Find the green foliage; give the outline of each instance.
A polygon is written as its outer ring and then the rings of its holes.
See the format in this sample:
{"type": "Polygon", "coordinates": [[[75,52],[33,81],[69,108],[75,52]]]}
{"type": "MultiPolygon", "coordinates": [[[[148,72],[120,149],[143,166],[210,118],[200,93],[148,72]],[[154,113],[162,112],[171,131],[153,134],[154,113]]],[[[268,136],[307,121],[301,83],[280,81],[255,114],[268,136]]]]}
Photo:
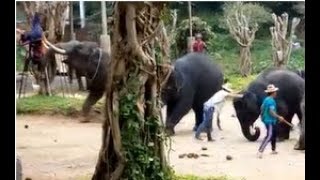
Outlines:
{"type": "MultiPolygon", "coordinates": [[[[215,177],[215,176],[202,177],[191,175],[175,175],[169,180],[235,180],[235,179],[230,177],[224,176],[219,176],[215,177]]],[[[84,175],[76,177],[75,179],[78,180],[90,180],[92,176],[91,174],[87,174],[89,175],[84,175]]],[[[237,180],[239,180],[238,178],[237,180]]],[[[243,178],[242,180],[244,180],[243,178]]]]}
{"type": "Polygon", "coordinates": [[[17,114],[57,114],[68,115],[66,116],[77,114],[81,109],[81,105],[82,107],[83,100],[78,99],[74,98],[68,98],[57,96],[48,96],[34,95],[36,96],[32,96],[23,98],[17,100],[16,106],[17,114]]]}
{"type": "Polygon", "coordinates": [[[236,20],[235,16],[236,12],[240,12],[249,19],[248,20],[249,27],[253,27],[255,23],[260,24],[267,23],[272,21],[271,15],[271,11],[268,9],[256,3],[251,3],[233,2],[229,2],[225,4],[223,8],[224,10],[224,18],[221,22],[221,27],[227,28],[226,18],[230,18],[232,23],[232,24],[236,24],[236,20]]]}
{"type": "Polygon", "coordinates": [[[291,69],[297,70],[304,69],[305,67],[305,49],[303,48],[299,48],[301,49],[294,50],[292,51],[289,62],[288,63],[288,68],[291,69]]]}
{"type": "Polygon", "coordinates": [[[227,75],[226,78],[229,79],[229,83],[231,84],[231,88],[236,91],[240,91],[245,89],[249,84],[251,82],[257,77],[257,74],[253,74],[255,75],[251,75],[247,77],[243,77],[239,75],[227,75]]]}
{"type": "MultiPolygon", "coordinates": [[[[209,54],[222,68],[225,75],[237,75],[239,71],[239,47],[233,38],[229,35],[224,34],[216,33],[216,39],[211,39],[208,43],[207,41],[209,54]]],[[[252,73],[255,74],[259,73],[265,69],[273,66],[272,56],[272,52],[271,39],[267,38],[262,39],[256,39],[253,43],[251,50],[251,54],[252,64],[253,69],[252,73]]],[[[292,51],[291,57],[287,68],[294,69],[304,69],[304,48],[300,48],[300,49],[292,51]]]]}
{"type": "Polygon", "coordinates": [[[126,178],[130,177],[130,179],[135,180],[147,180],[145,179],[164,180],[171,179],[172,174],[170,167],[162,167],[160,156],[160,147],[161,142],[165,140],[164,137],[161,125],[159,124],[160,120],[158,117],[150,116],[146,118],[141,116],[139,113],[137,104],[138,100],[138,92],[134,90],[140,88],[135,88],[136,85],[132,82],[139,82],[133,79],[127,84],[129,88],[125,90],[127,92],[122,92],[120,96],[120,100],[119,104],[120,110],[119,114],[120,122],[124,122],[120,125],[121,127],[121,131],[122,143],[125,157],[126,161],[126,167],[122,177],[126,178]]]}
{"type": "MultiPolygon", "coordinates": [[[[189,19],[184,19],[178,26],[176,32],[177,32],[175,41],[176,43],[176,47],[178,51],[178,54],[181,55],[185,54],[187,51],[187,38],[191,36],[190,35],[189,19]]],[[[202,39],[205,41],[209,41],[214,38],[215,34],[212,32],[211,28],[212,27],[206,23],[208,22],[203,21],[201,18],[197,17],[192,17],[192,30],[193,36],[197,33],[201,33],[203,37],[202,39]]]]}
{"type": "Polygon", "coordinates": [[[23,71],[24,61],[25,56],[26,54],[26,50],[20,46],[16,46],[16,71],[23,71]]]}

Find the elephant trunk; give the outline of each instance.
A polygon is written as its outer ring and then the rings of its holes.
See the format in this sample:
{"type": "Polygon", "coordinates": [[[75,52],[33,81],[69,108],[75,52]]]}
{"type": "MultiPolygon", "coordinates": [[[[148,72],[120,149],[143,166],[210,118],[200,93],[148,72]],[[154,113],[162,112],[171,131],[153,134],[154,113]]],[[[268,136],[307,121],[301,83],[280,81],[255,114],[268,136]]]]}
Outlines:
{"type": "Polygon", "coordinates": [[[260,130],[259,127],[254,127],[255,132],[253,133],[251,133],[251,129],[253,129],[253,125],[241,125],[241,129],[244,136],[250,141],[255,141],[259,138],[260,134],[260,130]]]}

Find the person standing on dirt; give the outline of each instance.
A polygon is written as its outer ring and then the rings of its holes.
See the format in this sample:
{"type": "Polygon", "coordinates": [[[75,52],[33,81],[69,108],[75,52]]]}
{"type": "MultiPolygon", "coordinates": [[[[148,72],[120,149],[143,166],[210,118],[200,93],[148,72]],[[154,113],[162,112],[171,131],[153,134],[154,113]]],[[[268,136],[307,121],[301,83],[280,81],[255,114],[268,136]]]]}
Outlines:
{"type": "Polygon", "coordinates": [[[266,92],[268,96],[264,99],[262,104],[261,107],[261,117],[262,121],[265,125],[267,130],[267,134],[259,148],[258,153],[258,158],[262,158],[262,155],[268,143],[271,142],[272,155],[273,154],[277,154],[276,147],[276,140],[277,134],[276,129],[277,119],[280,121],[285,121],[283,117],[277,114],[277,109],[276,102],[274,98],[277,96],[277,92],[279,89],[272,84],[268,84],[267,89],[264,91],[266,92]]]}
{"type": "Polygon", "coordinates": [[[207,48],[206,44],[202,39],[202,35],[203,34],[199,33],[197,34],[196,35],[196,39],[193,43],[192,48],[193,48],[193,52],[196,52],[203,53],[206,48],[207,48]]]}
{"type": "Polygon", "coordinates": [[[214,141],[212,138],[211,134],[212,130],[212,124],[213,114],[215,110],[218,111],[220,111],[227,97],[240,97],[243,95],[233,94],[231,89],[228,86],[228,84],[226,84],[222,86],[222,90],[221,90],[216,93],[208,100],[204,103],[203,108],[203,120],[201,124],[199,126],[196,131],[195,138],[199,140],[203,140],[200,137],[200,133],[204,131],[207,133],[208,142],[209,141],[214,141]]]}

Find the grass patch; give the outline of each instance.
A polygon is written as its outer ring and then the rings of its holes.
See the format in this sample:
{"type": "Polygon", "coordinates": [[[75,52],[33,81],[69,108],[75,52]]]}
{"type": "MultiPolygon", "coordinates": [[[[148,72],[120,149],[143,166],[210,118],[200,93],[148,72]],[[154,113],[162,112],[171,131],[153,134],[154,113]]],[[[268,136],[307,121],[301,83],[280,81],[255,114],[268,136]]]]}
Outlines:
{"type": "Polygon", "coordinates": [[[179,175],[175,176],[173,180],[234,180],[234,178],[232,178],[225,176],[212,176],[202,177],[191,175],[179,175]]]}
{"type": "Polygon", "coordinates": [[[46,96],[37,95],[28,97],[25,98],[17,99],[16,107],[17,109],[17,114],[60,114],[68,116],[77,114],[81,109],[82,103],[83,105],[83,100],[75,98],[68,98],[57,96],[46,96]]]}

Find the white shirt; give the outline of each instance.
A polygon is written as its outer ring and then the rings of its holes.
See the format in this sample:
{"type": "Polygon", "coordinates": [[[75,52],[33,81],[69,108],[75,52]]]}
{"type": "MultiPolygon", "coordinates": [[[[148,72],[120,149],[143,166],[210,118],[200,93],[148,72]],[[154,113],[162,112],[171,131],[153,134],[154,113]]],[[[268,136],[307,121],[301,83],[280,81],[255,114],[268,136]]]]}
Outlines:
{"type": "Polygon", "coordinates": [[[224,90],[221,90],[216,93],[208,100],[203,104],[206,106],[213,107],[219,112],[220,112],[224,104],[226,98],[230,93],[224,90]]]}

